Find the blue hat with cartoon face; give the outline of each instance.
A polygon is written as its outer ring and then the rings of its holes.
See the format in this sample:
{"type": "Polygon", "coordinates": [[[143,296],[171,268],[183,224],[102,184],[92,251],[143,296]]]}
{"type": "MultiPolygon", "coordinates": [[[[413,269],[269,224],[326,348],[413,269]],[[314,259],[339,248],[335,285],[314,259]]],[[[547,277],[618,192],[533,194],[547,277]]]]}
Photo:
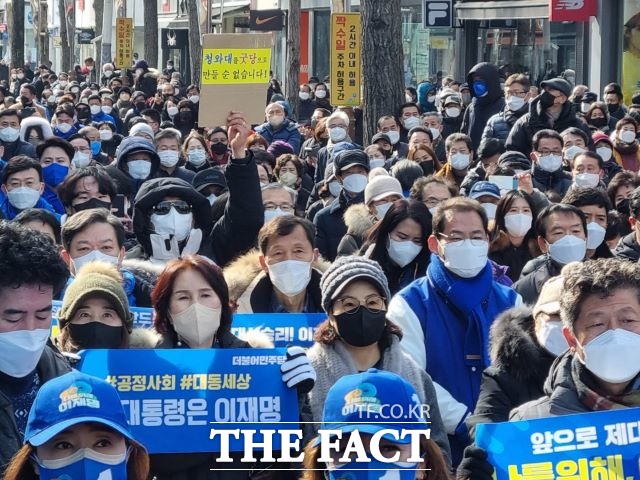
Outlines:
{"type": "MultiPolygon", "coordinates": [[[[346,433],[354,431],[371,434],[384,430],[396,430],[399,438],[402,430],[423,430],[429,428],[424,416],[424,407],[413,386],[397,374],[372,368],[363,373],[345,376],[338,380],[330,389],[325,400],[321,429],[326,430],[339,430],[346,433]]],[[[395,439],[391,435],[382,437],[397,443],[410,443],[410,437],[395,439]]],[[[314,442],[314,446],[319,445],[319,438],[314,442]]]]}
{"type": "Polygon", "coordinates": [[[29,414],[26,428],[24,441],[36,447],[42,445],[69,427],[82,423],[93,422],[105,425],[115,430],[130,440],[134,440],[132,435],[116,389],[110,383],[75,370],[47,382],[39,390],[29,414]]]}

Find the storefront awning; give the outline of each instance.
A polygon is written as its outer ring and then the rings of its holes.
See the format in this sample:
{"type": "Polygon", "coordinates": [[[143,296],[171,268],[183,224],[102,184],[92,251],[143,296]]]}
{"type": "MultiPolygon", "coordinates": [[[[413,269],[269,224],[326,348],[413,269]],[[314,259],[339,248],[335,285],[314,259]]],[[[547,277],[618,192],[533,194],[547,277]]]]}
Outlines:
{"type": "Polygon", "coordinates": [[[456,5],[457,18],[463,20],[515,20],[537,18],[548,18],[549,4],[549,0],[513,0],[509,1],[457,2],[456,5]]]}

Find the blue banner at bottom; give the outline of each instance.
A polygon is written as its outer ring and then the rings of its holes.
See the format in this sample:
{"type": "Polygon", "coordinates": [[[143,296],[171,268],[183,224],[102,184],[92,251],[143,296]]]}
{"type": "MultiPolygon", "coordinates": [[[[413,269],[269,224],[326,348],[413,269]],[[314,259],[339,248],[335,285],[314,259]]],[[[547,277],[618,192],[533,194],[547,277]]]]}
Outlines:
{"type": "MultiPolygon", "coordinates": [[[[80,352],[82,360],[78,368],[83,372],[108,380],[118,391],[134,436],[151,453],[220,452],[220,436],[210,440],[211,429],[223,430],[242,429],[268,430],[297,429],[298,415],[297,392],[287,387],[281,379],[280,365],[285,360],[286,348],[273,349],[178,349],[136,350],[93,350],[80,352]]],[[[244,445],[242,437],[230,439],[230,451],[243,451],[244,445]]],[[[280,447],[279,436],[275,435],[273,439],[274,450],[280,447]]]]}

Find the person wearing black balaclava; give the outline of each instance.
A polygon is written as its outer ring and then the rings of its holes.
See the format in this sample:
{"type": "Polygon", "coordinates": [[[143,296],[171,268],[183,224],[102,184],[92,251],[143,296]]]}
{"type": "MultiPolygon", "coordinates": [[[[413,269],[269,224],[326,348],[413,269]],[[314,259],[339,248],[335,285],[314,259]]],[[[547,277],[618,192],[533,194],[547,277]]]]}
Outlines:
{"type": "Polygon", "coordinates": [[[173,120],[175,126],[180,132],[183,138],[189,135],[192,129],[196,127],[197,118],[195,114],[195,108],[193,104],[190,100],[181,100],[178,104],[178,113],[173,120]]]}

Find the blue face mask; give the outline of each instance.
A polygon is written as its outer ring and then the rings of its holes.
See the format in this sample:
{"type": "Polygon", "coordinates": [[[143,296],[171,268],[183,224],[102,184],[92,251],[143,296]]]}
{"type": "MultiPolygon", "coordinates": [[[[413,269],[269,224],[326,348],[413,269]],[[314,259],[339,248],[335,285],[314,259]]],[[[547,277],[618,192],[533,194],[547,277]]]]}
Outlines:
{"type": "Polygon", "coordinates": [[[64,458],[55,460],[46,460],[34,459],[38,465],[40,480],[53,480],[60,479],[79,480],[105,478],[123,480],[127,480],[127,452],[120,455],[108,455],[100,453],[88,448],[77,450],[74,454],[64,458]]]}
{"type": "Polygon", "coordinates": [[[52,187],[57,187],[67,176],[69,171],[69,167],[58,163],[53,163],[48,166],[43,168],[42,170],[44,182],[48,185],[52,187]]]}
{"type": "Polygon", "coordinates": [[[385,463],[372,459],[371,462],[360,462],[352,461],[325,471],[329,480],[379,480],[383,478],[387,478],[395,480],[415,480],[418,464],[401,462],[393,463],[385,463]]]}
{"type": "Polygon", "coordinates": [[[488,88],[487,83],[481,80],[475,80],[472,85],[475,96],[481,98],[479,97],[484,97],[488,92],[488,88]]]}
{"type": "Polygon", "coordinates": [[[91,145],[92,155],[94,156],[98,154],[100,152],[101,148],[101,141],[93,140],[95,141],[91,141],[91,145]]]}

